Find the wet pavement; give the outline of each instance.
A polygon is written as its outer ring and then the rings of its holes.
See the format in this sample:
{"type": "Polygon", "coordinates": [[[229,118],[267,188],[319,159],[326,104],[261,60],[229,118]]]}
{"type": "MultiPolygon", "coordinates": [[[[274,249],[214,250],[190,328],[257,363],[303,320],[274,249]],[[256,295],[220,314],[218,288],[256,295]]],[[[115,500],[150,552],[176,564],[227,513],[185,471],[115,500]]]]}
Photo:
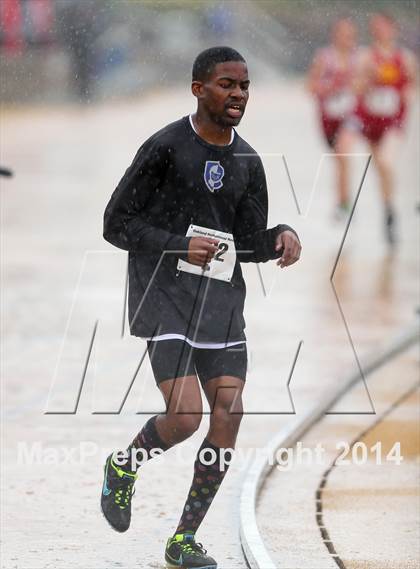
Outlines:
{"type": "MultiPolygon", "coordinates": [[[[164,543],[176,525],[190,483],[193,458],[206,432],[206,420],[191,440],[183,444],[186,460],[179,458],[173,448],[162,463],[153,460],[142,469],[135,496],[132,528],[122,536],[111,531],[98,511],[103,461],[100,455],[127,444],[152,412],[164,409],[146,361],[120,415],[93,415],[91,410],[106,409],[118,394],[120,402],[146,345],[142,341],[127,337],[120,343],[126,256],[102,240],[102,213],[111,193],[143,140],[160,127],[193,110],[193,101],[187,89],[151,94],[147,99],[88,108],[44,108],[2,111],[2,163],[15,171],[15,178],[1,181],[3,237],[3,466],[3,567],[24,569],[111,568],[161,568],[164,543]],[[76,414],[44,415],[47,402],[61,410],[73,408],[96,320],[100,321],[94,354],[76,414]],[[59,367],[55,368],[64,336],[65,343],[59,367]],[[84,462],[80,460],[80,443],[84,453],[91,453],[84,462]]],[[[383,240],[382,215],[374,170],[370,168],[333,280],[345,321],[345,326],[330,280],[345,227],[331,223],[333,186],[331,157],[320,158],[325,150],[318,133],[313,107],[298,81],[255,88],[239,133],[263,156],[270,190],[270,224],[285,222],[297,228],[304,246],[301,263],[282,271],[273,264],[243,266],[248,290],[245,318],[251,363],[245,394],[245,411],[237,448],[254,453],[284,424],[315,404],[356,368],[355,352],[361,361],[415,319],[418,265],[416,190],[418,185],[417,134],[413,117],[398,160],[398,202],[400,245],[390,254],[383,240]],[[302,212],[313,196],[307,216],[299,216],[281,155],[285,155],[302,212]],[[293,405],[286,386],[299,342],[303,341],[291,382],[293,405]],[[268,112],[275,100],[277,112],[268,112]]],[[[244,458],[234,463],[197,536],[224,569],[245,568],[238,540],[238,495],[247,464],[244,458]]],[[[351,412],[371,409],[365,393],[357,390],[358,398],[341,402],[351,412]]],[[[354,193],[367,160],[364,155],[354,157],[354,193]]]]}

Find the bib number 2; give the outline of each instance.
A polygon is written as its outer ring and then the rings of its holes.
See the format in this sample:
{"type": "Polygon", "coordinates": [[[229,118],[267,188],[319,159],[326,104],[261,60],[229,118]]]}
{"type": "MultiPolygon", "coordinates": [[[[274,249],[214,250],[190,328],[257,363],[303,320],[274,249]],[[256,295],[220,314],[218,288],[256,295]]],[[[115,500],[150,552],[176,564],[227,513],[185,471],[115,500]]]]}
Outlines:
{"type": "Polygon", "coordinates": [[[214,260],[221,262],[224,262],[225,260],[223,257],[224,254],[228,252],[229,246],[227,243],[223,242],[219,242],[218,249],[217,253],[214,256],[214,260]]]}
{"type": "Polygon", "coordinates": [[[203,268],[180,259],[178,262],[177,270],[187,272],[194,274],[228,282],[232,281],[231,280],[236,260],[236,251],[232,233],[226,233],[203,227],[194,225],[190,225],[186,235],[188,237],[204,237],[219,240],[218,249],[210,263],[203,268]]]}

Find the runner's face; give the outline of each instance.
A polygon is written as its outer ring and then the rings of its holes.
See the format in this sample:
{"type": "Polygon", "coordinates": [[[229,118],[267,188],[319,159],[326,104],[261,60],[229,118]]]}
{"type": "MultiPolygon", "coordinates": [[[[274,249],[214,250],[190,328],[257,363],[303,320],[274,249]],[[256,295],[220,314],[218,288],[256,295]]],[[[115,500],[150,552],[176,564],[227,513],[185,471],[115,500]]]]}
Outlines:
{"type": "Polygon", "coordinates": [[[370,22],[370,30],[373,37],[376,41],[383,42],[392,42],[396,38],[397,32],[396,27],[393,22],[386,18],[380,15],[375,15],[377,16],[373,16],[370,22]]]}
{"type": "Polygon", "coordinates": [[[341,20],[336,23],[333,29],[333,43],[340,49],[347,50],[351,50],[355,46],[356,40],[356,31],[355,27],[351,21],[347,20],[341,20]]]}
{"type": "Polygon", "coordinates": [[[249,95],[248,91],[249,83],[247,67],[244,62],[235,62],[218,63],[214,68],[209,78],[204,82],[195,82],[197,85],[194,93],[201,103],[212,120],[222,126],[237,126],[240,122],[245,110],[249,95]]]}

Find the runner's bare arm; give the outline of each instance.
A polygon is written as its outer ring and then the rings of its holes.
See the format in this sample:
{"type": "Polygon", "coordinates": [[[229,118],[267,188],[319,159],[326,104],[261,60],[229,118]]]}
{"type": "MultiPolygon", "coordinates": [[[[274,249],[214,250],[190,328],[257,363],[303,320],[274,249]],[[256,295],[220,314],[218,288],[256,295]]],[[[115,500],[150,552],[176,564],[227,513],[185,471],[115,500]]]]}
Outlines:
{"type": "Polygon", "coordinates": [[[325,69],[325,59],[323,56],[321,51],[318,51],[315,55],[307,76],[306,82],[306,86],[310,93],[316,96],[324,96],[326,93],[326,86],[322,79],[325,69]]]}
{"type": "Polygon", "coordinates": [[[369,89],[373,79],[374,79],[374,68],[370,48],[361,48],[356,59],[355,63],[354,82],[353,80],[354,89],[357,94],[363,94],[369,89]]]}
{"type": "Polygon", "coordinates": [[[413,52],[408,49],[403,49],[403,61],[405,66],[408,79],[410,84],[415,84],[417,77],[417,61],[415,56],[413,52]]]}

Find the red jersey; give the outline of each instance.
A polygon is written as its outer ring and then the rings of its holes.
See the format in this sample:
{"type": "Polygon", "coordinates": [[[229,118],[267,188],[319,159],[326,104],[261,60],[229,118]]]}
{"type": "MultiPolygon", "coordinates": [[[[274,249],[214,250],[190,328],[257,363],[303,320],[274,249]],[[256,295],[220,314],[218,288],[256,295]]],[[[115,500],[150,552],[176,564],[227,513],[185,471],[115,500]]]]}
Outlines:
{"type": "Polygon", "coordinates": [[[332,46],[323,49],[319,55],[324,64],[323,66],[324,70],[320,80],[328,90],[328,94],[318,97],[321,124],[324,135],[329,146],[334,149],[339,131],[344,121],[347,117],[355,112],[357,105],[357,100],[353,92],[353,88],[352,84],[355,65],[356,50],[352,53],[344,66],[340,59],[336,49],[332,46]]]}
{"type": "Polygon", "coordinates": [[[375,141],[379,140],[387,129],[394,127],[400,128],[405,118],[406,110],[404,91],[409,82],[409,78],[401,49],[397,49],[390,55],[385,55],[374,48],[371,52],[375,70],[375,76],[369,88],[360,98],[357,114],[362,120],[365,134],[370,140],[375,141]]]}
{"type": "Polygon", "coordinates": [[[325,64],[324,72],[321,80],[329,89],[329,94],[318,98],[322,117],[328,120],[341,121],[354,111],[356,104],[356,98],[353,93],[352,82],[355,65],[354,64],[355,52],[351,54],[345,68],[340,62],[338,54],[334,47],[328,47],[321,51],[320,57],[324,60],[325,64]]]}

